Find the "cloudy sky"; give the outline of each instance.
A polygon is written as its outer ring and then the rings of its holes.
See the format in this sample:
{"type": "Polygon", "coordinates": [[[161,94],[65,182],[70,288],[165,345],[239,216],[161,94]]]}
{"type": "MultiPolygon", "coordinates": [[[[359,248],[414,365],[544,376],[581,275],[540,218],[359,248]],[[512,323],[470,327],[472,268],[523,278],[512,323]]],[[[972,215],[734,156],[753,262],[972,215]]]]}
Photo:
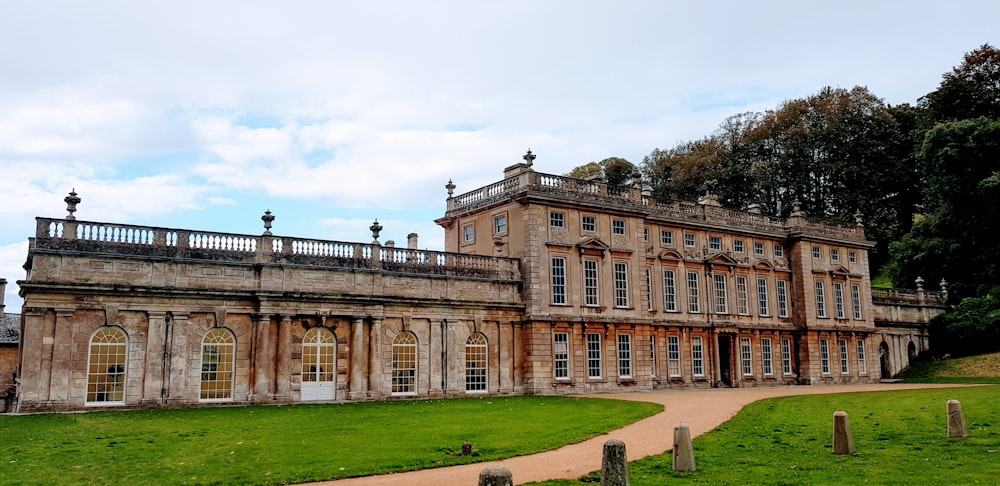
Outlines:
{"type": "Polygon", "coordinates": [[[33,1],[7,2],[0,17],[0,278],[8,279],[7,311],[19,311],[17,288],[36,216],[64,217],[66,193],[74,187],[82,198],[78,219],[250,234],[262,232],[261,214],[269,208],[275,215],[274,234],[346,241],[370,241],[367,228],[375,217],[385,226],[381,240],[405,241],[407,233],[419,232],[421,248],[442,249],[443,231],[432,222],[444,213],[445,185],[452,178],[461,193],[494,181],[530,147],[537,155],[535,170],[559,175],[582,163],[619,155],[638,164],[647,153],[710,134],[727,115],[771,108],[784,100],[808,96],[823,87],[864,85],[891,104],[912,103],[937,87],[942,75],[982,43],[1000,44],[1000,1],[689,2],[669,1],[340,2],[336,1],[33,1]]]}

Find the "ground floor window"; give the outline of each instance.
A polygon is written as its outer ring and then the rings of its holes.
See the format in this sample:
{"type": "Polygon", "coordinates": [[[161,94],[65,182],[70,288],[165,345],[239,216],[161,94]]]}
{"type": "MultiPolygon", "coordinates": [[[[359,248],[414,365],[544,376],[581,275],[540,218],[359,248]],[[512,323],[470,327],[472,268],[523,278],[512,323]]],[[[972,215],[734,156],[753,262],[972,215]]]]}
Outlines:
{"type": "Polygon", "coordinates": [[[752,365],[752,357],[751,342],[750,338],[741,338],[741,347],[740,351],[741,355],[741,360],[742,374],[745,376],[749,376],[753,374],[752,365]]]}
{"type": "Polygon", "coordinates": [[[329,329],[323,328],[313,328],[305,333],[303,340],[302,365],[302,376],[303,383],[324,382],[333,382],[335,367],[335,337],[329,329]]]}
{"type": "Polygon", "coordinates": [[[791,358],[791,340],[784,337],[781,341],[782,367],[784,375],[789,375],[792,373],[791,358]]]}
{"type": "Polygon", "coordinates": [[[402,332],[395,337],[392,346],[392,381],[391,390],[393,394],[412,394],[416,393],[417,352],[417,343],[416,338],[411,332],[402,332]]]}
{"type": "Polygon", "coordinates": [[[840,339],[839,342],[840,353],[841,363],[841,372],[845,374],[849,373],[849,368],[848,341],[845,339],[840,339]]]}
{"type": "Polygon", "coordinates": [[[568,379],[569,375],[568,371],[569,365],[569,350],[568,333],[561,332],[554,334],[553,338],[554,350],[554,375],[556,379],[568,379]]]}
{"type": "Polygon", "coordinates": [[[469,337],[466,343],[465,351],[466,359],[466,392],[487,392],[487,341],[484,335],[477,333],[469,337]]]}
{"type": "Polygon", "coordinates": [[[765,338],[761,340],[762,357],[763,371],[764,375],[773,375],[772,346],[771,338],[765,338]]]}
{"type": "Polygon", "coordinates": [[[681,375],[680,348],[678,336],[668,336],[668,370],[669,376],[675,377],[681,375]]]}
{"type": "Polygon", "coordinates": [[[233,378],[235,364],[235,338],[229,330],[222,328],[214,328],[207,333],[203,339],[202,348],[200,400],[232,400],[233,378]]]}
{"type": "Polygon", "coordinates": [[[823,374],[830,374],[830,364],[829,347],[828,340],[824,339],[820,341],[821,363],[823,374]]]}
{"type": "Polygon", "coordinates": [[[619,377],[624,378],[628,378],[632,377],[632,356],[631,335],[627,334],[620,334],[618,337],[618,351],[619,377]]]}
{"type": "Polygon", "coordinates": [[[859,374],[866,374],[867,370],[865,352],[865,345],[864,341],[859,339],[857,342],[857,346],[858,366],[859,374]]]}
{"type": "Polygon", "coordinates": [[[695,336],[691,338],[692,364],[692,375],[700,377],[705,375],[704,366],[704,355],[703,338],[700,336],[695,336]]]}
{"type": "Polygon", "coordinates": [[[88,382],[86,402],[94,404],[124,404],[124,391],[127,351],[127,338],[125,333],[121,328],[110,326],[102,326],[94,333],[90,340],[88,362],[88,382]]]}
{"type": "Polygon", "coordinates": [[[586,335],[587,343],[587,356],[588,378],[595,379],[602,377],[601,342],[601,338],[600,334],[594,333],[589,333],[586,335]]]}

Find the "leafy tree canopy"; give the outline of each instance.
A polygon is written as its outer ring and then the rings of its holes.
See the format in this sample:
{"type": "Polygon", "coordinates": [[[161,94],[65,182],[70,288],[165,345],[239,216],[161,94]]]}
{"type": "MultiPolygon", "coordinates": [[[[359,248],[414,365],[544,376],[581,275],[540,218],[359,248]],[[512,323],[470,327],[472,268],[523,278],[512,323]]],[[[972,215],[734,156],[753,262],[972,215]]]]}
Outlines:
{"type": "Polygon", "coordinates": [[[929,110],[934,120],[941,121],[957,120],[984,117],[996,119],[1000,118],[1000,51],[988,44],[984,45],[965,55],[962,63],[951,71],[943,75],[943,79],[938,89],[921,98],[920,104],[929,110]]]}

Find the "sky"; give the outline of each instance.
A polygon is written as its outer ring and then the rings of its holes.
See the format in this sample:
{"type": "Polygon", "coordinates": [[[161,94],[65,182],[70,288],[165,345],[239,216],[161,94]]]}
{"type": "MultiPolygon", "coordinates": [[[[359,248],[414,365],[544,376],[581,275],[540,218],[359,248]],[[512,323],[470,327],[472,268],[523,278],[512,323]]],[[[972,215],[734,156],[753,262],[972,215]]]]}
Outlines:
{"type": "Polygon", "coordinates": [[[80,195],[77,219],[255,235],[264,231],[260,216],[268,209],[274,214],[274,235],[370,243],[369,225],[377,218],[384,228],[380,240],[405,245],[407,233],[418,232],[420,249],[443,250],[443,230],[432,222],[445,212],[446,184],[453,179],[457,195],[501,179],[503,168],[518,162],[529,147],[536,155],[534,170],[559,175],[590,161],[619,156],[638,164],[650,152],[707,136],[729,115],[776,108],[782,101],[810,96],[824,87],[866,86],[888,104],[913,103],[939,85],[942,75],[961,62],[962,55],[985,43],[1000,45],[1000,1],[701,1],[306,1],[56,1],[5,2],[0,21],[0,278],[7,279],[6,312],[20,312],[18,289],[36,217],[63,218],[67,213],[63,199],[72,188],[80,195]]]}

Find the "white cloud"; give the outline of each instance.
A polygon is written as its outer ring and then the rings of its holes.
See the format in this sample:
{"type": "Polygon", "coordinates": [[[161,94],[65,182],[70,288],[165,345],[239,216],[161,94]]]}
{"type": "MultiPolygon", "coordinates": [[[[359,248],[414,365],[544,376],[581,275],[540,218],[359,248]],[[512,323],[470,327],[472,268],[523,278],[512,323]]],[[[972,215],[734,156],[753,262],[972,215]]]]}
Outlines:
{"type": "Polygon", "coordinates": [[[23,242],[0,246],[0,278],[5,279],[7,283],[4,295],[5,312],[12,313],[20,313],[21,303],[16,282],[25,278],[25,270],[22,268],[26,260],[28,247],[27,240],[23,242]]]}

